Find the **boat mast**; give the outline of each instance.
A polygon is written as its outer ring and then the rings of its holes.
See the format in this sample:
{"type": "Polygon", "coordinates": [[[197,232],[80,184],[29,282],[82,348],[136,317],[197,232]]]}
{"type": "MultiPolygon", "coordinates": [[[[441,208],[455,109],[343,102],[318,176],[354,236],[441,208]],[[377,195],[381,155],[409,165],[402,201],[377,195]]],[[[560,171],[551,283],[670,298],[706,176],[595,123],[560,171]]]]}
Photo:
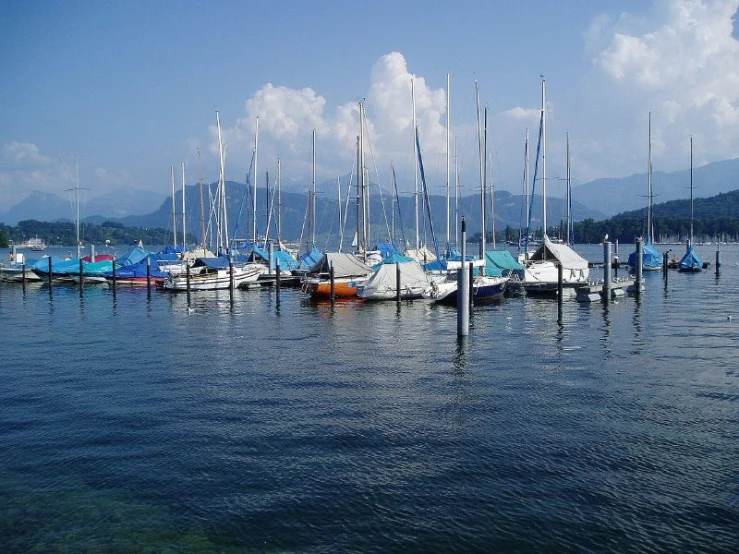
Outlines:
{"type": "Polygon", "coordinates": [[[185,177],[185,163],[181,161],[182,183],[182,230],[183,250],[183,254],[186,249],[186,223],[185,218],[186,210],[185,212],[186,204],[186,199],[185,194],[186,190],[185,177]]]}
{"type": "Polygon", "coordinates": [[[174,166],[175,165],[171,164],[171,179],[172,201],[172,210],[173,230],[173,234],[174,248],[176,251],[177,245],[177,227],[176,212],[175,189],[175,179],[174,166]]]}
{"type": "Polygon", "coordinates": [[[80,227],[81,223],[80,218],[80,197],[79,174],[79,158],[76,158],[76,176],[75,180],[76,200],[76,230],[77,252],[77,259],[81,258],[81,250],[80,227]]]}
{"type": "Polygon", "coordinates": [[[649,243],[653,243],[652,220],[652,158],[651,131],[651,120],[652,112],[650,111],[648,115],[648,175],[647,173],[648,181],[647,210],[647,234],[649,243]]]}
{"type": "Polygon", "coordinates": [[[197,150],[198,158],[198,162],[200,174],[199,184],[200,200],[201,225],[203,256],[205,256],[206,246],[206,239],[205,224],[204,211],[203,188],[203,183],[202,168],[200,152],[199,147],[197,150]]]}
{"type": "Polygon", "coordinates": [[[364,104],[362,101],[359,106],[360,110],[359,122],[360,120],[360,163],[358,171],[361,176],[362,213],[362,225],[361,248],[365,262],[367,258],[368,240],[368,186],[366,180],[366,173],[364,147],[364,104]]]}
{"type": "Polygon", "coordinates": [[[448,72],[447,77],[447,103],[446,107],[447,117],[446,125],[447,129],[446,136],[446,202],[446,240],[447,248],[449,248],[450,242],[450,75],[448,72]]]}
{"type": "Polygon", "coordinates": [[[219,256],[223,254],[222,247],[229,245],[228,236],[225,191],[225,155],[222,138],[219,114],[216,110],[219,150],[219,160],[220,164],[219,181],[219,196],[218,211],[220,212],[218,233],[220,241],[217,245],[217,250],[216,255],[219,256]]]}
{"type": "Polygon", "coordinates": [[[690,230],[690,243],[692,246],[693,240],[693,234],[694,230],[693,223],[694,210],[693,197],[693,138],[691,135],[690,140],[690,189],[691,207],[690,230]]]}
{"type": "Polygon", "coordinates": [[[485,178],[484,155],[483,133],[481,125],[482,125],[480,111],[479,86],[475,79],[476,105],[478,140],[479,169],[481,202],[481,231],[480,255],[483,259],[486,246],[485,242],[485,230],[486,226],[485,217],[485,178]]]}
{"type": "Polygon", "coordinates": [[[278,203],[277,220],[277,235],[278,247],[281,247],[281,161],[279,157],[277,159],[277,199],[278,203]]]}
{"type": "Polygon", "coordinates": [[[567,239],[566,241],[571,247],[573,242],[571,234],[572,230],[571,217],[571,186],[570,163],[569,134],[567,131],[566,136],[566,235],[567,239]]]}
{"type": "Polygon", "coordinates": [[[528,246],[529,236],[530,214],[529,181],[529,168],[530,164],[529,141],[529,130],[527,127],[525,138],[525,156],[524,179],[524,189],[525,211],[525,223],[526,235],[524,238],[524,260],[528,262],[528,246]]]}
{"type": "Polygon", "coordinates": [[[418,197],[419,193],[418,178],[419,169],[418,158],[418,144],[416,139],[417,133],[416,110],[414,80],[411,78],[412,108],[413,134],[414,154],[415,169],[414,176],[414,202],[415,224],[415,248],[416,252],[420,248],[419,237],[419,201],[418,197]]]}
{"type": "Polygon", "coordinates": [[[542,114],[542,184],[543,206],[543,233],[542,238],[547,237],[547,218],[546,185],[546,81],[542,75],[542,106],[541,110],[542,114]]]}
{"type": "Polygon", "coordinates": [[[458,148],[457,139],[455,136],[455,152],[454,156],[455,172],[455,219],[454,217],[455,225],[455,239],[454,243],[457,244],[457,238],[459,235],[459,227],[458,223],[459,215],[459,195],[460,191],[459,186],[458,154],[458,148]]]}
{"type": "Polygon", "coordinates": [[[257,116],[255,123],[255,135],[254,158],[253,192],[253,243],[256,247],[257,239],[257,174],[258,152],[259,124],[259,116],[257,116]]]}
{"type": "Polygon", "coordinates": [[[312,182],[311,205],[311,248],[315,245],[316,211],[316,130],[313,128],[312,135],[312,182]]]}

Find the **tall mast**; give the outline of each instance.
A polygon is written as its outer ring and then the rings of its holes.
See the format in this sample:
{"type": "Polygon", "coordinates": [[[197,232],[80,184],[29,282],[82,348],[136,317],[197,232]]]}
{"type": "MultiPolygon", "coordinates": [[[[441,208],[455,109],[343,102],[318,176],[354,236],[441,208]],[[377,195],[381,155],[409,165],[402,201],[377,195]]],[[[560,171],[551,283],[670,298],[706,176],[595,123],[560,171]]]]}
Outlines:
{"type": "Polygon", "coordinates": [[[316,213],[316,139],[316,130],[314,128],[312,134],[312,185],[311,208],[311,249],[315,244],[316,213]]]}
{"type": "Polygon", "coordinates": [[[543,237],[547,237],[547,223],[546,178],[546,80],[542,77],[542,106],[541,110],[542,114],[542,184],[543,206],[543,237]]]}
{"type": "Polygon", "coordinates": [[[459,215],[459,197],[460,193],[459,182],[458,157],[458,146],[456,136],[455,139],[455,152],[454,156],[455,174],[455,219],[454,217],[455,225],[455,244],[456,246],[459,235],[459,227],[458,223],[459,215]]]}
{"type": "Polygon", "coordinates": [[[652,157],[651,134],[651,118],[652,114],[650,110],[648,117],[648,175],[647,173],[648,181],[647,210],[647,232],[648,240],[651,244],[653,242],[652,223],[652,216],[651,212],[652,208],[652,157]]]}
{"type": "Polygon", "coordinates": [[[485,217],[485,167],[484,162],[485,154],[484,135],[482,125],[480,110],[479,87],[475,79],[476,106],[478,141],[479,169],[480,187],[481,215],[481,234],[480,255],[484,258],[485,246],[485,230],[486,226],[485,217]]]}
{"type": "Polygon", "coordinates": [[[177,245],[177,225],[176,212],[175,189],[175,179],[174,166],[175,165],[171,164],[171,179],[172,201],[172,210],[173,230],[173,234],[174,248],[176,251],[177,245]]]}
{"type": "Polygon", "coordinates": [[[255,123],[255,135],[254,158],[253,194],[253,242],[256,246],[257,238],[257,174],[258,152],[259,124],[259,118],[257,115],[255,123]]]}
{"type": "Polygon", "coordinates": [[[198,158],[198,162],[200,174],[199,184],[200,200],[201,224],[202,241],[203,255],[205,255],[206,247],[206,237],[205,224],[204,211],[203,188],[203,184],[202,167],[199,147],[197,150],[198,158]]]}
{"type": "Polygon", "coordinates": [[[567,131],[566,136],[566,237],[567,237],[566,241],[571,247],[573,243],[571,233],[572,226],[571,219],[571,206],[572,208],[571,192],[570,157],[569,140],[569,134],[567,131]]]}
{"type": "Polygon", "coordinates": [[[359,173],[361,174],[362,210],[362,250],[365,262],[367,254],[369,237],[368,220],[368,187],[366,180],[366,172],[364,146],[364,103],[360,103],[360,160],[359,173]]]}
{"type": "Polygon", "coordinates": [[[691,135],[690,140],[690,189],[691,207],[690,230],[690,243],[693,244],[693,233],[694,231],[693,224],[694,209],[693,204],[693,138],[691,135]]]}
{"type": "Polygon", "coordinates": [[[218,234],[220,238],[220,242],[217,246],[217,250],[216,255],[223,255],[222,248],[224,246],[229,247],[226,207],[225,190],[225,153],[223,145],[220,122],[219,113],[220,112],[216,111],[219,148],[219,159],[220,163],[219,180],[219,193],[218,191],[219,200],[218,211],[220,212],[219,223],[219,229],[218,234]]]}
{"type": "Polygon", "coordinates": [[[446,209],[446,241],[447,247],[449,247],[450,241],[450,76],[448,72],[447,77],[447,103],[446,107],[447,117],[446,125],[447,129],[446,135],[446,198],[447,202],[446,209]]]}
{"type": "Polygon", "coordinates": [[[524,259],[528,262],[528,246],[529,232],[530,210],[529,187],[529,169],[530,163],[529,156],[530,158],[529,147],[529,130],[527,127],[525,138],[525,156],[524,179],[524,189],[526,236],[524,239],[524,259]]]}
{"type": "Polygon", "coordinates": [[[419,170],[418,159],[418,144],[416,138],[417,134],[416,111],[414,80],[411,78],[412,108],[413,134],[414,154],[415,169],[414,176],[414,202],[415,224],[415,249],[418,250],[420,246],[419,239],[419,201],[418,196],[419,192],[418,177],[419,170]]]}
{"type": "Polygon", "coordinates": [[[182,183],[182,231],[183,249],[183,253],[186,249],[186,223],[185,219],[186,209],[186,198],[185,167],[185,163],[181,161],[182,183]]]}
{"type": "Polygon", "coordinates": [[[277,218],[277,234],[278,246],[282,245],[281,244],[281,161],[279,157],[277,159],[277,201],[278,205],[277,218]]]}

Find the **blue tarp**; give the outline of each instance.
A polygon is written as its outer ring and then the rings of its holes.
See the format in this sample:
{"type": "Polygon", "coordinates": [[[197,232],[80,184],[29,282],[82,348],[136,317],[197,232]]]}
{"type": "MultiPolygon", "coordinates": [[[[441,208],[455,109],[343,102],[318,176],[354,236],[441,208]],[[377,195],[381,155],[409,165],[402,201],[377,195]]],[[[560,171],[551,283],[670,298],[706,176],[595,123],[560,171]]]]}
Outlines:
{"type": "Polygon", "coordinates": [[[677,268],[681,271],[702,270],[703,266],[703,262],[699,255],[695,251],[692,245],[689,245],[687,249],[686,253],[680,261],[677,268]]]}
{"type": "Polygon", "coordinates": [[[386,241],[375,244],[374,250],[379,251],[383,259],[395,254],[401,255],[401,252],[390,242],[386,241]]]}
{"type": "MultiPolygon", "coordinates": [[[[123,267],[136,264],[145,259],[150,253],[141,246],[137,246],[132,248],[116,259],[116,265],[123,267]]],[[[175,254],[173,259],[177,259],[175,254]]],[[[167,257],[162,259],[168,259],[167,257]]]]}
{"type": "MultiPolygon", "coordinates": [[[[649,239],[643,246],[642,251],[642,266],[645,270],[662,268],[663,262],[663,254],[653,246],[649,239]]],[[[629,255],[628,264],[630,267],[635,269],[637,266],[637,252],[635,251],[629,255]]]]}
{"type": "Polygon", "coordinates": [[[517,262],[509,251],[505,250],[501,251],[486,251],[485,255],[486,259],[485,271],[485,275],[490,276],[506,276],[517,275],[523,279],[524,273],[524,268],[517,262]]]}
{"type": "Polygon", "coordinates": [[[303,271],[310,271],[317,263],[321,261],[323,253],[314,246],[313,246],[310,252],[303,254],[299,259],[299,263],[297,269],[303,271]]]}
{"type": "Polygon", "coordinates": [[[399,253],[394,253],[383,259],[383,261],[371,267],[376,271],[380,267],[385,264],[407,263],[414,260],[411,258],[404,256],[399,253]]]}
{"type": "MultiPolygon", "coordinates": [[[[273,256],[275,260],[275,264],[279,263],[280,269],[283,270],[292,270],[298,268],[299,262],[287,252],[273,249],[273,256]]],[[[256,261],[261,259],[268,263],[269,263],[269,251],[263,249],[258,246],[252,246],[247,256],[250,261],[256,261]]],[[[320,254],[317,258],[320,259],[320,254]]]]}

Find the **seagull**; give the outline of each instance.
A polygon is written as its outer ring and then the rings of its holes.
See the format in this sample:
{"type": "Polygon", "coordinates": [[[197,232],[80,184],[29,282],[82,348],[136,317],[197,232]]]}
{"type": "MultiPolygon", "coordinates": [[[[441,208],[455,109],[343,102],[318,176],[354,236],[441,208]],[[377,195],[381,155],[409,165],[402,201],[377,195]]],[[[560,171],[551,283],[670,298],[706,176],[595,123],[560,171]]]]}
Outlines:
{"type": "Polygon", "coordinates": [[[609,236],[607,232],[604,237],[603,242],[606,242],[607,241],[609,236]]]}
{"type": "Polygon", "coordinates": [[[732,315],[727,315],[727,320],[730,321],[732,320],[732,315]]]}

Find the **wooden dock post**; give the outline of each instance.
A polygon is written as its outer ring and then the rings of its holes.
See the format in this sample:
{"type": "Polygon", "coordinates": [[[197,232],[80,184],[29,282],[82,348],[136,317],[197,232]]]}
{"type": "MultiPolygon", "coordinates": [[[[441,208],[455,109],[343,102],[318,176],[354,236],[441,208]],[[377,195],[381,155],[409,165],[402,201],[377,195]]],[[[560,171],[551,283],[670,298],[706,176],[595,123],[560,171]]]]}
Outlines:
{"type": "Polygon", "coordinates": [[[234,267],[232,259],[229,256],[229,265],[228,263],[229,271],[229,289],[232,293],[233,292],[235,283],[234,274],[234,267]]]}
{"type": "Polygon", "coordinates": [[[334,267],[332,263],[329,268],[330,290],[330,301],[332,308],[335,301],[335,288],[334,267]]]}
{"type": "Polygon", "coordinates": [[[81,257],[79,260],[79,285],[81,289],[84,287],[84,280],[83,265],[83,261],[81,257]]]}
{"type": "Polygon", "coordinates": [[[116,260],[115,255],[112,260],[112,289],[114,294],[116,291],[116,283],[117,279],[116,270],[116,260]]]}
{"type": "Polygon", "coordinates": [[[25,294],[27,285],[26,262],[25,264],[25,260],[22,264],[22,286],[24,294],[25,294]]]}
{"type": "Polygon", "coordinates": [[[281,271],[279,261],[276,261],[275,268],[275,283],[276,301],[279,306],[280,301],[281,283],[281,271]]]}
{"type": "Polygon", "coordinates": [[[721,263],[720,248],[720,242],[717,246],[715,261],[715,275],[719,277],[721,263]]]}
{"type": "Polygon", "coordinates": [[[147,256],[146,261],[147,259],[146,266],[146,272],[147,286],[147,290],[150,290],[151,284],[151,261],[150,257],[147,256]]]}
{"type": "Polygon", "coordinates": [[[48,284],[51,291],[52,285],[52,256],[48,256],[48,284]]]}
{"type": "Polygon", "coordinates": [[[611,252],[611,243],[606,240],[603,244],[604,266],[604,286],[603,295],[605,300],[610,301],[611,297],[612,281],[611,252]]]}
{"type": "Polygon", "coordinates": [[[186,261],[186,290],[188,295],[190,294],[191,288],[191,271],[190,266],[186,261]]]}
{"type": "Polygon", "coordinates": [[[638,239],[636,246],[637,257],[636,280],[636,294],[639,295],[641,294],[643,285],[643,244],[641,239],[638,239]]]}
{"type": "Polygon", "coordinates": [[[470,274],[465,266],[466,252],[466,220],[462,216],[461,225],[461,256],[462,262],[461,266],[457,271],[457,336],[469,336],[470,291],[470,285],[468,281],[470,274]]]}
{"type": "Polygon", "coordinates": [[[400,264],[396,262],[396,302],[400,303],[401,301],[401,273],[400,264]]]}
{"type": "Polygon", "coordinates": [[[557,295],[560,300],[563,296],[563,267],[561,262],[558,262],[557,265],[558,276],[557,289],[557,295]]]}

